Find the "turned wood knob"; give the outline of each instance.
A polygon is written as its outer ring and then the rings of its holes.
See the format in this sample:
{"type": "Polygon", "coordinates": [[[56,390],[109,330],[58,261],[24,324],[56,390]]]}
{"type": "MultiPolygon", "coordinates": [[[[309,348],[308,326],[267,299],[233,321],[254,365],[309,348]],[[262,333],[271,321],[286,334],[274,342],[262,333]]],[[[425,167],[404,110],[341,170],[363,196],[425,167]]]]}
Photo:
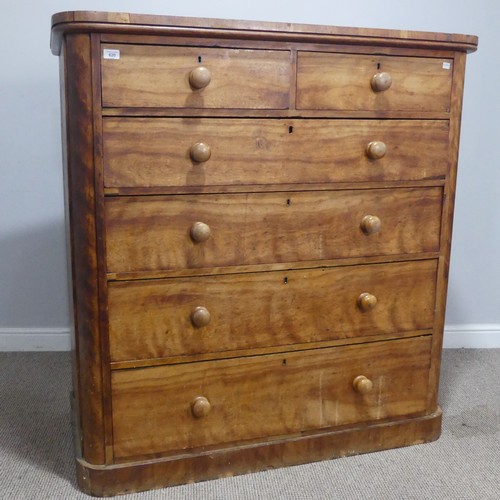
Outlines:
{"type": "Polygon", "coordinates": [[[363,311],[368,311],[372,309],[376,306],[377,302],[377,297],[367,292],[366,292],[359,294],[358,300],[358,304],[359,308],[363,311]]]}
{"type": "Polygon", "coordinates": [[[381,227],[381,223],[380,219],[376,216],[372,215],[367,215],[363,217],[360,225],[362,230],[366,235],[373,234],[379,232],[381,227]]]}
{"type": "Polygon", "coordinates": [[[387,152],[387,147],[385,143],[381,141],[373,141],[368,144],[366,148],[366,152],[367,156],[371,159],[379,159],[385,156],[387,152]]]}
{"type": "Polygon", "coordinates": [[[199,418],[205,417],[209,414],[211,409],[211,405],[207,398],[202,396],[198,396],[192,401],[191,406],[192,413],[194,417],[199,418]]]}
{"type": "Polygon", "coordinates": [[[203,327],[209,324],[211,317],[210,312],[204,307],[200,306],[195,308],[191,315],[191,319],[193,324],[197,327],[203,327]]]}
{"type": "Polygon", "coordinates": [[[208,144],[201,142],[193,144],[190,148],[190,156],[192,160],[199,163],[208,161],[211,155],[211,149],[208,144]]]}
{"type": "Polygon", "coordinates": [[[204,88],[208,86],[211,80],[211,72],[207,68],[203,66],[199,66],[192,70],[189,75],[189,82],[192,87],[196,89],[200,89],[204,88]]]}
{"type": "Polygon", "coordinates": [[[366,394],[370,392],[373,388],[373,382],[369,379],[362,375],[358,375],[353,381],[353,386],[354,390],[360,394],[366,394]]]}
{"type": "Polygon", "coordinates": [[[390,74],[386,72],[379,72],[374,75],[371,80],[371,87],[375,92],[379,92],[387,90],[391,87],[392,82],[392,78],[390,74]]]}
{"type": "Polygon", "coordinates": [[[195,222],[192,226],[190,231],[191,237],[194,241],[200,243],[204,242],[209,239],[211,234],[211,230],[209,226],[202,222],[195,222]]]}

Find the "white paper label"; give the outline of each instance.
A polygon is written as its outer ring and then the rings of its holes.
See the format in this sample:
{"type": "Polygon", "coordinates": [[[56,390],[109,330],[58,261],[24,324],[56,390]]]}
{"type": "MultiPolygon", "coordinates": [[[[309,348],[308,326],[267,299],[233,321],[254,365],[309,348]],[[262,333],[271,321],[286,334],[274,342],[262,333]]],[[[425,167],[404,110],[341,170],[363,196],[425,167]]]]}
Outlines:
{"type": "Polygon", "coordinates": [[[448,70],[451,68],[451,63],[449,62],[443,62],[442,64],[442,68],[448,70]]]}
{"type": "Polygon", "coordinates": [[[103,52],[103,58],[106,59],[111,59],[116,60],[120,59],[120,50],[112,49],[104,49],[103,52]]]}

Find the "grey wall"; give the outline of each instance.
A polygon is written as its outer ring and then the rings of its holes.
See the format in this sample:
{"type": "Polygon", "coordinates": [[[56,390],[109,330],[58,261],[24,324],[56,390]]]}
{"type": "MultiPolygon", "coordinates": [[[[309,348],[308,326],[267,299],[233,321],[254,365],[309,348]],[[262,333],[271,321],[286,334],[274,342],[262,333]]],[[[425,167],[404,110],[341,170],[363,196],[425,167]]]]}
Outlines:
{"type": "Polygon", "coordinates": [[[411,0],[387,0],[383,3],[364,0],[350,2],[331,0],[288,1],[278,0],[229,1],[187,0],[180,2],[142,1],[49,1],[3,0],[3,24],[1,34],[0,113],[1,161],[0,208],[0,331],[20,332],[31,328],[54,329],[67,327],[69,323],[67,311],[63,192],[61,160],[58,61],[49,51],[50,15],[56,12],[67,10],[102,10],[190,16],[293,22],[477,34],[480,38],[480,51],[468,57],[463,116],[462,137],[447,320],[448,324],[500,324],[500,303],[496,285],[500,282],[500,171],[497,160],[500,138],[498,22],[500,18],[500,2],[496,0],[411,0]]]}

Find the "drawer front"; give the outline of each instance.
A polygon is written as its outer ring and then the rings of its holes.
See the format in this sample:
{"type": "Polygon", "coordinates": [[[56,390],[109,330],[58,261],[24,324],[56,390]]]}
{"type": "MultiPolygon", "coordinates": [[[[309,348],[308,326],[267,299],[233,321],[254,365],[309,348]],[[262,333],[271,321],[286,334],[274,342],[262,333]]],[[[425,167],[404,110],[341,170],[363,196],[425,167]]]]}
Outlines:
{"type": "Polygon", "coordinates": [[[432,328],[435,293],[437,260],[323,269],[211,276],[207,277],[110,283],[108,288],[111,361],[118,361],[155,358],[311,342],[432,328]]]}
{"type": "MultiPolygon", "coordinates": [[[[449,59],[389,56],[299,52],[297,75],[297,109],[367,110],[449,112],[450,103],[453,61],[449,59]],[[376,84],[372,77],[383,74],[390,76],[391,86],[385,90],[375,90],[376,84]]],[[[386,77],[379,77],[379,88],[389,85],[386,77]]]]}
{"type": "Polygon", "coordinates": [[[441,187],[425,188],[358,190],[311,192],[141,197],[124,197],[108,198],[105,203],[107,243],[107,271],[115,273],[277,263],[368,256],[438,251],[442,194],[441,187]]]}
{"type": "Polygon", "coordinates": [[[183,119],[105,118],[103,122],[104,144],[104,180],[107,187],[207,186],[265,184],[343,182],[397,180],[415,180],[444,177],[448,168],[448,121],[399,120],[395,121],[367,120],[335,120],[211,119],[189,118],[183,119]]]}
{"type": "Polygon", "coordinates": [[[136,107],[213,108],[286,109],[289,105],[291,65],[289,51],[200,48],[140,45],[104,44],[101,50],[118,50],[120,54],[119,59],[107,59],[103,57],[101,61],[102,83],[102,102],[104,107],[136,107]],[[198,88],[202,83],[206,86],[198,88]]]}
{"type": "Polygon", "coordinates": [[[369,344],[226,360],[118,371],[112,372],[114,454],[116,458],[144,455],[262,438],[351,424],[425,412],[426,406],[430,358],[431,336],[369,344]],[[372,382],[371,391],[366,380],[354,389],[353,381],[362,375],[372,382]]]}

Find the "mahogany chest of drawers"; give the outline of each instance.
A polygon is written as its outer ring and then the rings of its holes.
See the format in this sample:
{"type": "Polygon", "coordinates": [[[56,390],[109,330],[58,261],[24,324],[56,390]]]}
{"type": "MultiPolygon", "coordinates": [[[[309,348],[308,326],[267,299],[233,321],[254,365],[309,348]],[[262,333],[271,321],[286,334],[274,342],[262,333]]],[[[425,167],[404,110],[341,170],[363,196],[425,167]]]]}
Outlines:
{"type": "Polygon", "coordinates": [[[103,496],[426,442],[439,437],[441,418],[437,395],[449,258],[465,58],[478,44],[474,36],[84,12],[57,13],[52,19],[52,51],[60,56],[69,244],[74,308],[74,378],[78,481],[85,492],[103,496]]]}

